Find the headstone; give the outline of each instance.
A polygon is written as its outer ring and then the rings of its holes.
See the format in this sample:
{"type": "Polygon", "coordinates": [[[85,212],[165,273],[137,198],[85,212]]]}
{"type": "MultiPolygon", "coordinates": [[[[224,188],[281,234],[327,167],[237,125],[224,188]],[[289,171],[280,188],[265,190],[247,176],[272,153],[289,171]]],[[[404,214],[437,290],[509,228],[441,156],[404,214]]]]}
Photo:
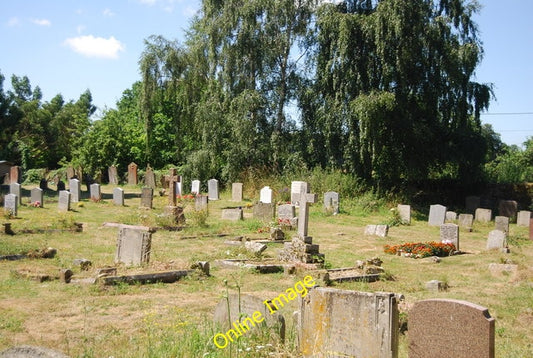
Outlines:
{"type": "Polygon", "coordinates": [[[447,289],[447,285],[445,282],[437,280],[433,280],[426,282],[426,286],[425,284],[426,289],[430,291],[434,291],[438,292],[440,291],[444,291],[447,289]]]}
{"type": "Polygon", "coordinates": [[[58,192],[63,191],[66,189],[65,184],[62,180],[59,179],[57,182],[57,190],[58,192]]]}
{"type": "Polygon", "coordinates": [[[156,184],[155,175],[152,168],[148,165],[146,169],[144,181],[145,181],[145,186],[150,188],[155,189],[156,188],[156,184]]]}
{"type": "Polygon", "coordinates": [[[44,197],[44,191],[40,188],[33,188],[31,191],[30,203],[33,205],[37,205],[42,208],[43,207],[44,197]]]}
{"type": "Polygon", "coordinates": [[[246,241],[244,244],[244,246],[247,250],[251,252],[255,255],[259,255],[264,251],[267,249],[267,245],[262,243],[251,241],[246,241]]]}
{"type": "Polygon", "coordinates": [[[492,219],[492,210],[490,209],[477,208],[475,212],[475,221],[486,223],[491,221],[492,219]]]}
{"type": "Polygon", "coordinates": [[[243,199],[243,183],[232,183],[232,201],[237,202],[241,202],[243,199]]]}
{"type": "Polygon", "coordinates": [[[475,213],[476,209],[480,207],[480,197],[478,196],[467,196],[465,200],[465,208],[468,213],[473,214],[475,213]]]}
{"type": "Polygon", "coordinates": [[[277,210],[278,224],[282,225],[291,226],[297,226],[298,218],[297,220],[295,206],[291,204],[284,204],[278,206],[277,210]]]}
{"type": "Polygon", "coordinates": [[[151,188],[143,187],[141,193],[141,205],[139,206],[151,209],[153,208],[153,189],[151,188]]]}
{"type": "Polygon", "coordinates": [[[517,212],[517,202],[512,200],[501,200],[499,203],[499,215],[501,216],[505,216],[512,219],[516,216],[517,212]]]}
{"type": "Polygon", "coordinates": [[[431,205],[430,207],[428,223],[431,226],[439,226],[445,223],[445,217],[447,208],[444,206],[440,205],[436,204],[438,205],[431,205]]]}
{"type": "Polygon", "coordinates": [[[300,194],[302,191],[306,193],[310,193],[310,186],[307,182],[301,181],[295,181],[291,182],[291,204],[298,206],[299,206],[300,194]]]}
{"type": "Polygon", "coordinates": [[[16,183],[20,184],[22,181],[22,172],[20,167],[18,166],[12,166],[10,169],[10,177],[9,175],[10,180],[10,184],[15,183],[16,183]]]}
{"type": "Polygon", "coordinates": [[[440,226],[440,238],[442,243],[452,243],[455,247],[458,252],[459,250],[459,226],[455,224],[451,223],[447,223],[440,226]]]}
{"type": "Polygon", "coordinates": [[[228,220],[235,221],[243,220],[243,210],[240,208],[233,208],[229,209],[222,209],[222,219],[228,220]]]}
{"type": "Polygon", "coordinates": [[[509,217],[503,216],[496,216],[495,219],[495,230],[499,230],[505,232],[507,236],[509,233],[509,217]]]}
{"type": "Polygon", "coordinates": [[[176,206],[177,201],[175,197],[179,194],[177,192],[175,183],[179,181],[179,179],[175,168],[171,168],[169,171],[169,175],[167,176],[168,180],[168,189],[169,201],[168,206],[176,206]]]}
{"type": "Polygon", "coordinates": [[[445,218],[445,222],[452,222],[452,223],[456,221],[457,219],[457,213],[452,211],[446,211],[445,218]]]}
{"type": "MultiPolygon", "coordinates": [[[[302,190],[299,201],[300,204],[298,220],[298,236],[301,238],[306,238],[308,235],[309,209],[309,203],[317,203],[317,194],[310,194],[302,190]]],[[[303,190],[309,186],[302,186],[303,190]]]]}
{"type": "Polygon", "coordinates": [[[116,185],[118,185],[118,177],[117,168],[113,165],[109,167],[108,168],[108,172],[109,184],[116,185]]]}
{"type": "Polygon", "coordinates": [[[208,209],[208,202],[209,200],[207,195],[196,195],[195,200],[195,210],[198,211],[207,211],[208,209]]]}
{"type": "Polygon", "coordinates": [[[397,207],[398,212],[402,223],[405,224],[410,225],[411,221],[411,209],[410,205],[404,205],[398,204],[397,207]]]}
{"type": "Polygon", "coordinates": [[[469,231],[472,231],[473,221],[473,215],[471,214],[459,214],[458,219],[458,223],[460,227],[465,229],[469,231]]]}
{"type": "Polygon", "coordinates": [[[10,193],[10,194],[5,195],[4,200],[4,207],[5,211],[9,212],[12,216],[16,217],[18,213],[18,209],[19,201],[18,196],[15,194],[10,193]]]}
{"type": "Polygon", "coordinates": [[[149,262],[151,250],[151,233],[148,227],[121,225],[119,229],[115,259],[115,263],[124,263],[127,265],[139,265],[149,262]]]}
{"type": "Polygon", "coordinates": [[[71,201],[74,202],[79,202],[81,198],[81,184],[79,180],[77,179],[70,179],[69,182],[69,191],[71,194],[71,201]]]}
{"type": "Polygon", "coordinates": [[[408,354],[409,358],[446,358],[450,357],[459,358],[494,358],[495,350],[495,320],[489,314],[486,308],[469,302],[450,299],[429,299],[416,302],[409,312],[409,328],[408,333],[409,337],[408,354]]]}
{"type": "Polygon", "coordinates": [[[325,209],[331,212],[331,213],[335,215],[339,214],[339,195],[337,192],[329,191],[324,194],[324,205],[325,209]]]}
{"type": "Polygon", "coordinates": [[[253,207],[253,217],[264,222],[270,222],[273,220],[275,213],[275,205],[271,203],[267,203],[257,202],[253,207]]]}
{"type": "Polygon", "coordinates": [[[212,179],[208,180],[208,196],[209,200],[219,200],[219,191],[218,180],[216,179],[212,179]]]}
{"type": "Polygon", "coordinates": [[[71,195],[72,194],[68,191],[63,190],[59,192],[58,206],[58,210],[62,212],[66,212],[70,210],[71,195]]]}
{"type": "Polygon", "coordinates": [[[376,233],[377,225],[367,225],[365,228],[364,235],[368,236],[375,235],[376,233]]]}
{"type": "Polygon", "coordinates": [[[12,194],[16,195],[19,201],[19,205],[20,204],[22,203],[21,188],[21,184],[14,182],[13,181],[10,185],[10,194],[12,194]]]}
{"type": "Polygon", "coordinates": [[[388,225],[376,225],[376,228],[375,235],[379,237],[387,237],[388,233],[389,227],[388,225]]]}
{"type": "Polygon", "coordinates": [[[519,211],[517,217],[517,224],[518,226],[529,227],[530,223],[531,215],[531,211],[519,211]]]}
{"type": "Polygon", "coordinates": [[[124,190],[121,188],[114,188],[113,191],[113,203],[116,205],[120,206],[124,206],[124,190]]]}
{"type": "Polygon", "coordinates": [[[266,203],[268,204],[272,203],[272,189],[268,186],[264,186],[260,191],[260,197],[259,201],[262,203],[266,203]]]}
{"type": "Polygon", "coordinates": [[[91,200],[97,201],[101,200],[101,188],[100,184],[94,183],[90,185],[90,196],[91,200]]]}
{"type": "Polygon", "coordinates": [[[506,247],[506,236],[505,232],[498,230],[491,230],[493,231],[489,232],[486,249],[488,250],[497,249],[502,249],[502,248],[506,247]]]}
{"type": "Polygon", "coordinates": [[[191,193],[194,194],[199,194],[200,192],[200,188],[201,182],[198,180],[193,180],[191,184],[191,193]]]}
{"type": "Polygon", "coordinates": [[[128,165],[128,184],[131,185],[137,185],[138,183],[138,171],[137,173],[138,168],[137,164],[136,164],[133,162],[128,165]]]}
{"type": "Polygon", "coordinates": [[[396,298],[393,293],[372,293],[341,290],[330,288],[317,287],[310,290],[307,296],[300,300],[300,310],[298,319],[300,348],[303,357],[361,357],[384,358],[396,358],[398,354],[399,315],[396,298]]]}

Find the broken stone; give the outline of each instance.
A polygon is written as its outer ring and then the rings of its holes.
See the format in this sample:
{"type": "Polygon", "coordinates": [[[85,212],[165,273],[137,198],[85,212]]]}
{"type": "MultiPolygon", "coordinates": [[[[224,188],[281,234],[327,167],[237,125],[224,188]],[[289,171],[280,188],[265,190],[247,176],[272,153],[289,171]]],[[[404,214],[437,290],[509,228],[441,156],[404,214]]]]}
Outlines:
{"type": "Polygon", "coordinates": [[[60,272],[59,277],[60,281],[64,282],[65,283],[70,283],[72,278],[73,274],[72,270],[68,269],[61,269],[60,272]]]}
{"type": "Polygon", "coordinates": [[[80,266],[80,269],[84,271],[87,271],[92,266],[92,262],[89,260],[82,258],[80,259],[74,259],[73,261],[73,265],[78,266],[80,266]]]}
{"type": "Polygon", "coordinates": [[[441,281],[437,280],[431,280],[426,283],[426,289],[432,291],[442,291],[447,290],[448,286],[447,284],[441,281]]]}
{"type": "Polygon", "coordinates": [[[260,255],[262,252],[266,250],[267,246],[267,245],[250,241],[246,241],[244,245],[247,250],[250,251],[256,255],[260,255]]]}
{"type": "Polygon", "coordinates": [[[280,228],[273,227],[270,231],[270,238],[273,240],[283,240],[285,239],[285,235],[282,229],[280,228]]]}

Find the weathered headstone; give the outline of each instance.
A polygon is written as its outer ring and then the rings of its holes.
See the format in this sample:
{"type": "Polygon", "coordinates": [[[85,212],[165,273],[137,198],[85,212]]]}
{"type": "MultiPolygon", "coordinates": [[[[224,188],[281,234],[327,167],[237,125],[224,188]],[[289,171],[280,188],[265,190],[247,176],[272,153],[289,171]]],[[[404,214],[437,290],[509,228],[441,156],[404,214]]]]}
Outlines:
{"type": "Polygon", "coordinates": [[[300,204],[298,220],[298,235],[301,239],[308,237],[309,210],[309,204],[317,202],[317,194],[309,194],[302,190],[299,202],[300,204]]]}
{"type": "Polygon", "coordinates": [[[232,201],[239,202],[241,202],[243,199],[243,183],[232,183],[232,201]]]}
{"type": "Polygon", "coordinates": [[[101,200],[102,195],[101,194],[101,188],[100,184],[96,183],[90,185],[90,196],[91,200],[97,201],[101,200]]]}
{"type": "Polygon", "coordinates": [[[219,200],[219,187],[218,180],[216,179],[212,179],[208,180],[208,196],[209,200],[219,200]]]}
{"type": "Polygon", "coordinates": [[[429,299],[416,302],[409,312],[409,350],[408,354],[409,358],[446,358],[450,357],[459,358],[494,358],[495,350],[495,320],[489,314],[486,308],[469,302],[450,299],[429,299]]]}
{"type": "Polygon", "coordinates": [[[492,211],[491,209],[477,208],[475,212],[475,221],[486,223],[491,221],[492,219],[492,211]]]}
{"type": "Polygon", "coordinates": [[[260,191],[260,197],[259,202],[268,204],[272,203],[272,189],[268,186],[264,186],[260,191]]]}
{"type": "Polygon", "coordinates": [[[376,231],[377,225],[368,225],[365,227],[364,234],[364,235],[371,236],[376,234],[376,231]]]}
{"type": "Polygon", "coordinates": [[[291,184],[291,204],[298,206],[299,206],[300,195],[302,191],[306,193],[310,193],[310,186],[307,182],[301,181],[292,181],[291,184]]]}
{"type": "Polygon", "coordinates": [[[207,211],[208,209],[208,202],[209,200],[207,195],[196,195],[195,200],[195,210],[198,211],[207,211]]]}
{"type": "Polygon", "coordinates": [[[21,188],[21,184],[14,182],[13,181],[10,185],[10,194],[13,194],[17,196],[20,205],[22,203],[21,188]]]}
{"type": "Polygon", "coordinates": [[[517,217],[517,226],[529,227],[530,223],[531,215],[531,211],[519,211],[517,217]]]}
{"type": "Polygon", "coordinates": [[[295,206],[291,204],[284,204],[278,206],[277,211],[278,223],[282,225],[293,226],[297,226],[298,218],[297,220],[295,206]]]}
{"type": "Polygon", "coordinates": [[[389,227],[388,225],[376,225],[376,228],[375,235],[379,237],[387,237],[388,233],[389,227]]]}
{"type": "Polygon", "coordinates": [[[124,190],[121,188],[114,188],[113,191],[113,202],[115,205],[122,206],[124,205],[124,190]]]}
{"type": "Polygon", "coordinates": [[[300,300],[300,310],[298,319],[300,348],[303,357],[361,357],[384,358],[397,358],[398,351],[399,314],[395,295],[391,293],[370,293],[317,287],[310,290],[307,296],[300,300]]]}
{"type": "Polygon", "coordinates": [[[144,178],[145,186],[150,188],[155,189],[156,187],[155,173],[154,172],[152,168],[148,165],[146,169],[146,170],[144,178]]]}
{"type": "Polygon", "coordinates": [[[191,193],[194,194],[200,194],[200,188],[201,182],[198,180],[193,180],[191,184],[191,193]]]}
{"type": "Polygon", "coordinates": [[[398,204],[397,207],[398,213],[400,217],[401,222],[404,224],[410,225],[411,221],[411,207],[410,205],[406,205],[398,204]]]}
{"type": "Polygon", "coordinates": [[[440,226],[440,238],[442,243],[449,243],[453,244],[458,251],[460,250],[459,247],[459,226],[455,224],[451,223],[447,223],[440,226]]]}
{"type": "Polygon", "coordinates": [[[473,214],[474,214],[477,208],[479,208],[480,204],[480,197],[478,196],[467,196],[465,200],[465,208],[468,213],[473,214]]]}
{"type": "Polygon", "coordinates": [[[496,216],[495,219],[495,230],[499,230],[505,232],[507,236],[509,233],[509,217],[503,216],[496,216]]]}
{"type": "Polygon", "coordinates": [[[489,232],[486,249],[488,250],[497,249],[501,249],[505,247],[506,247],[506,233],[502,231],[498,230],[491,230],[493,231],[489,232]]]}
{"type": "Polygon", "coordinates": [[[472,231],[473,221],[473,215],[471,214],[459,214],[458,219],[458,223],[460,227],[465,229],[469,231],[472,231]]]}
{"type": "Polygon", "coordinates": [[[324,208],[329,211],[334,215],[339,214],[339,195],[337,192],[329,191],[324,194],[324,208]]]}
{"type": "Polygon", "coordinates": [[[15,194],[9,193],[11,194],[7,194],[4,198],[4,207],[5,211],[9,212],[11,215],[16,217],[18,214],[18,210],[19,200],[17,195],[15,194]]]}
{"type": "Polygon", "coordinates": [[[140,226],[121,225],[119,229],[115,259],[115,263],[124,263],[127,265],[139,265],[149,262],[151,250],[151,232],[149,228],[140,226]]]}
{"type": "Polygon", "coordinates": [[[253,217],[256,219],[266,222],[270,222],[273,220],[275,213],[275,205],[271,203],[267,203],[257,202],[253,207],[253,217]]]}
{"type": "Polygon", "coordinates": [[[228,220],[235,221],[243,220],[243,210],[240,208],[232,208],[228,209],[222,209],[222,213],[221,215],[222,219],[228,220]]]}
{"type": "Polygon", "coordinates": [[[138,167],[136,163],[133,162],[128,165],[128,184],[131,185],[137,185],[138,183],[138,167]]]}
{"type": "Polygon", "coordinates": [[[9,176],[10,180],[10,184],[15,183],[16,183],[20,184],[22,181],[22,172],[20,167],[18,166],[13,166],[10,168],[10,172],[9,176]]]}
{"type": "Polygon", "coordinates": [[[169,171],[169,175],[167,176],[168,180],[168,191],[169,199],[168,206],[176,206],[177,201],[176,198],[177,193],[175,184],[179,179],[175,168],[171,168],[169,171]]]}
{"type": "Polygon", "coordinates": [[[43,207],[44,197],[44,191],[40,188],[34,188],[31,190],[30,203],[33,205],[38,205],[39,207],[43,207]]]}
{"type": "Polygon", "coordinates": [[[153,189],[151,188],[143,187],[141,193],[141,205],[139,206],[151,209],[153,208],[153,189]]]}
{"type": "Polygon", "coordinates": [[[450,222],[452,223],[456,221],[457,219],[457,213],[452,211],[446,211],[445,218],[445,222],[450,222]]]}
{"type": "Polygon", "coordinates": [[[438,205],[432,205],[431,204],[429,213],[428,224],[431,226],[439,226],[445,223],[445,217],[447,208],[444,206],[440,205],[436,204],[438,205]]]}
{"type": "Polygon", "coordinates": [[[109,184],[116,185],[118,185],[118,175],[117,168],[113,165],[109,167],[108,168],[108,174],[109,184]]]}
{"type": "Polygon", "coordinates": [[[71,195],[72,194],[68,191],[63,190],[59,192],[58,206],[58,210],[62,212],[66,212],[70,210],[71,195]]]}
{"type": "Polygon", "coordinates": [[[70,179],[69,182],[69,191],[71,194],[71,201],[74,202],[79,202],[81,198],[81,184],[79,180],[77,179],[70,179]]]}
{"type": "Polygon", "coordinates": [[[505,216],[512,219],[516,216],[517,212],[517,202],[513,200],[503,200],[499,201],[499,215],[501,216],[505,216]]]}

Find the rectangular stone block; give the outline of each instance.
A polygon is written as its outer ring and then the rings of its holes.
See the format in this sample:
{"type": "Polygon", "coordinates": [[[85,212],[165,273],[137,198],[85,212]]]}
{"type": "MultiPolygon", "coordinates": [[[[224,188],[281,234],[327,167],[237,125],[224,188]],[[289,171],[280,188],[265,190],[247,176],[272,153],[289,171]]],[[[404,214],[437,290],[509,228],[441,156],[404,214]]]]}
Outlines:
{"type": "Polygon", "coordinates": [[[517,209],[518,205],[516,201],[512,200],[501,200],[498,207],[499,209],[499,215],[501,216],[505,216],[512,219],[516,216],[517,212],[517,209]]]}
{"type": "Polygon", "coordinates": [[[66,212],[70,210],[71,197],[71,193],[68,191],[63,190],[59,192],[58,206],[58,210],[62,212],[66,212]]]}
{"type": "Polygon", "coordinates": [[[243,183],[232,183],[232,201],[239,202],[241,202],[243,199],[243,183]]]}
{"type": "Polygon", "coordinates": [[[329,191],[324,194],[324,205],[325,209],[331,211],[331,213],[335,215],[340,213],[339,212],[340,208],[339,207],[339,195],[337,192],[329,191]]]}
{"type": "Polygon", "coordinates": [[[77,179],[69,179],[69,191],[71,194],[71,202],[75,203],[80,201],[81,199],[81,184],[79,180],[77,179]]]}
{"type": "Polygon", "coordinates": [[[490,232],[489,232],[486,249],[488,250],[497,249],[502,249],[502,248],[506,247],[506,233],[502,231],[498,230],[494,230],[490,232]]]}
{"type": "Polygon", "coordinates": [[[214,179],[210,179],[209,181],[208,179],[208,196],[209,200],[219,200],[219,185],[218,180],[214,179]]]}
{"type": "Polygon", "coordinates": [[[44,197],[44,191],[40,188],[33,188],[31,191],[30,204],[35,205],[37,205],[37,202],[39,207],[43,207],[44,197]]]}
{"type": "Polygon", "coordinates": [[[405,224],[410,225],[411,221],[411,209],[410,205],[406,205],[398,204],[397,209],[401,220],[403,224],[405,224]]]}
{"type": "Polygon", "coordinates": [[[473,221],[473,215],[471,214],[459,214],[458,219],[458,223],[461,228],[464,228],[469,231],[472,231],[473,221]]]}
{"type": "Polygon", "coordinates": [[[222,211],[221,218],[227,220],[236,221],[243,220],[243,209],[233,208],[231,209],[223,209],[222,211]]]}
{"type": "Polygon", "coordinates": [[[451,243],[455,245],[456,250],[459,250],[459,226],[455,224],[449,223],[448,224],[444,224],[440,226],[440,236],[441,242],[446,243],[451,243]]]}
{"type": "Polygon", "coordinates": [[[195,210],[198,211],[208,210],[208,202],[209,200],[207,195],[197,195],[195,198],[195,210]]]}
{"type": "Polygon", "coordinates": [[[141,193],[141,205],[139,206],[151,209],[153,208],[153,188],[143,187],[141,193]]]}
{"type": "Polygon", "coordinates": [[[477,208],[475,212],[475,221],[486,223],[491,221],[492,219],[492,210],[490,209],[477,208]]]}
{"type": "Polygon", "coordinates": [[[124,205],[124,190],[120,188],[114,188],[113,191],[113,201],[115,205],[122,206],[124,205]]]}
{"type": "Polygon", "coordinates": [[[151,249],[151,233],[149,228],[136,226],[125,225],[121,225],[119,229],[115,259],[116,264],[117,263],[121,262],[127,265],[139,265],[149,262],[151,249]]]}
{"type": "Polygon", "coordinates": [[[201,183],[200,180],[193,180],[191,184],[191,193],[194,194],[200,194],[200,187],[201,183]]]}
{"type": "Polygon", "coordinates": [[[266,203],[258,202],[253,207],[253,217],[260,220],[265,222],[269,222],[273,220],[274,217],[275,205],[270,203],[266,203]]]}
{"type": "Polygon", "coordinates": [[[16,194],[11,193],[4,196],[4,207],[5,211],[9,212],[12,216],[16,217],[18,214],[18,210],[19,200],[16,194]]]}
{"type": "Polygon", "coordinates": [[[440,205],[436,204],[438,205],[431,205],[430,208],[428,221],[428,225],[433,226],[439,226],[445,223],[445,217],[447,209],[445,206],[440,205]]]}
{"type": "Polygon", "coordinates": [[[519,211],[518,213],[517,220],[517,224],[518,226],[529,227],[530,223],[531,215],[531,211],[519,211]]]}
{"type": "Polygon", "coordinates": [[[495,219],[495,230],[499,230],[505,232],[507,236],[509,233],[509,217],[503,216],[496,216],[495,219]]]}
{"type": "Polygon", "coordinates": [[[98,201],[101,199],[101,189],[100,184],[95,183],[90,185],[90,196],[91,200],[98,201]]]}

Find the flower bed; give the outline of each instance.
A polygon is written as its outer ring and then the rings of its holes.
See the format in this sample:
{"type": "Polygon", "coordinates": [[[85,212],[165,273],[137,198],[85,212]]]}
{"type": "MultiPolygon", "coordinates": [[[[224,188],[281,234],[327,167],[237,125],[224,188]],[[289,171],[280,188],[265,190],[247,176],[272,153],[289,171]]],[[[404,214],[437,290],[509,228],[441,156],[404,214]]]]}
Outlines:
{"type": "Polygon", "coordinates": [[[421,243],[406,243],[398,245],[384,245],[384,252],[388,254],[399,255],[403,253],[405,257],[406,256],[416,258],[422,258],[432,256],[440,256],[438,257],[450,256],[456,249],[453,243],[429,242],[424,242],[426,243],[419,242],[421,243]]]}

